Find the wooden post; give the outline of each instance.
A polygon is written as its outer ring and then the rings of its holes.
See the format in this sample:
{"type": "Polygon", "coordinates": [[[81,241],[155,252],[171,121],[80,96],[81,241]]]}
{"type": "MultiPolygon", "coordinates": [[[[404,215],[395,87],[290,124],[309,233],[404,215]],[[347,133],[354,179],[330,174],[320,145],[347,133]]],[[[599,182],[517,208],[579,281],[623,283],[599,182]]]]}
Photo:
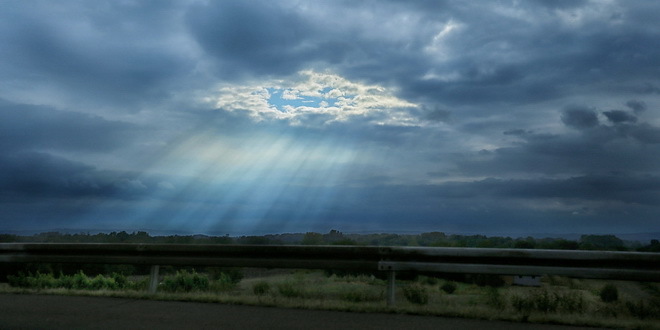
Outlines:
{"type": "Polygon", "coordinates": [[[152,294],[156,293],[159,282],[159,265],[152,265],[151,268],[150,274],[149,293],[153,293],[152,294]]]}
{"type": "Polygon", "coordinates": [[[395,295],[396,291],[395,282],[396,277],[395,272],[394,270],[390,270],[388,273],[388,277],[387,296],[387,306],[391,307],[395,305],[395,295]]]}

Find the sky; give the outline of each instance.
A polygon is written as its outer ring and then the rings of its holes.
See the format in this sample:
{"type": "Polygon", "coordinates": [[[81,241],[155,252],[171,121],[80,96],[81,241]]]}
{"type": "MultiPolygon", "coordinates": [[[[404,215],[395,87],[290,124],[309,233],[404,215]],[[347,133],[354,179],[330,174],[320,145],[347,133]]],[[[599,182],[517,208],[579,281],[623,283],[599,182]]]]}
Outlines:
{"type": "Polygon", "coordinates": [[[0,1],[0,232],[147,230],[152,233],[187,233],[236,235],[339,230],[343,232],[429,232],[523,235],[538,233],[626,234],[660,232],[660,13],[660,2],[635,0],[423,1],[186,1],[0,1]]]}

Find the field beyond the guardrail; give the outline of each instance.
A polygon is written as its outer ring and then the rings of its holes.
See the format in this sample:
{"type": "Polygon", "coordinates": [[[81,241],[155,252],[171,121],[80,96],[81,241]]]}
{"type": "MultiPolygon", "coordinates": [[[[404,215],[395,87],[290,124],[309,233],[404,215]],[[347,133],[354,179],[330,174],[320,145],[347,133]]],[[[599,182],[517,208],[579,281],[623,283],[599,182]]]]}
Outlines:
{"type": "Polygon", "coordinates": [[[555,276],[543,277],[539,287],[527,287],[511,285],[497,276],[484,276],[460,280],[426,276],[418,276],[397,281],[397,305],[389,307],[385,305],[386,281],[368,274],[352,274],[305,270],[261,269],[246,268],[229,272],[199,272],[188,270],[165,269],[161,276],[158,293],[152,296],[145,291],[148,278],[138,276],[130,277],[104,276],[88,277],[81,273],[70,277],[42,274],[22,277],[23,288],[17,287],[19,278],[14,278],[13,286],[0,284],[0,292],[112,296],[133,298],[206,302],[365,312],[387,312],[451,316],[482,319],[629,328],[654,328],[660,320],[660,287],[657,283],[572,279],[555,276]],[[604,295],[605,287],[614,288],[617,297],[604,295]],[[58,281],[72,283],[69,289],[57,287],[58,281]],[[118,282],[126,281],[121,288],[118,282]]]}

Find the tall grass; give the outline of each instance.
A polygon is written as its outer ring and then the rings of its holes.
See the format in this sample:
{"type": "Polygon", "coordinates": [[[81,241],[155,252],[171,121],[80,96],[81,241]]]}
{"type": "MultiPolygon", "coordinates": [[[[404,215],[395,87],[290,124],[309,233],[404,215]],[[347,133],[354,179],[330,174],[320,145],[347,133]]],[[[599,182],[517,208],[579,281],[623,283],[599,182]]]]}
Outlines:
{"type": "Polygon", "coordinates": [[[138,294],[136,288],[146,289],[146,279],[136,281],[119,274],[90,277],[81,272],[68,276],[39,273],[10,277],[10,284],[15,287],[32,288],[41,292],[52,290],[82,290],[77,292],[103,292],[119,296],[123,292],[140,298],[190,300],[305,308],[362,311],[398,312],[420,314],[455,316],[475,318],[542,322],[626,328],[653,328],[660,320],[660,286],[654,283],[617,285],[618,299],[606,303],[600,295],[607,283],[600,281],[573,280],[556,277],[545,279],[541,287],[487,286],[421,276],[415,280],[397,280],[396,306],[392,308],[385,305],[386,282],[369,274],[351,274],[342,276],[335,273],[325,276],[322,272],[304,271],[241,279],[224,272],[199,273],[192,270],[181,270],[165,277],[160,285],[158,295],[138,294]],[[637,296],[630,292],[629,288],[638,288],[637,296]]]}

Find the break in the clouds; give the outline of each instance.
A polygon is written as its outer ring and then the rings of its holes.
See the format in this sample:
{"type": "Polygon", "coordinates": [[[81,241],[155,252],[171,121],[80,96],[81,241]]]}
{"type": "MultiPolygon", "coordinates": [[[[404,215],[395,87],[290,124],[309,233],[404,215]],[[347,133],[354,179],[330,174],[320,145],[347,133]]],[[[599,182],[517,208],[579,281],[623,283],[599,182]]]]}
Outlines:
{"type": "Polygon", "coordinates": [[[437,231],[492,234],[649,232],[660,228],[660,23],[660,4],[648,1],[368,1],[362,2],[180,1],[156,2],[108,1],[6,2],[0,11],[0,220],[2,231],[81,230],[138,230],[224,234],[321,231],[437,231]]]}

